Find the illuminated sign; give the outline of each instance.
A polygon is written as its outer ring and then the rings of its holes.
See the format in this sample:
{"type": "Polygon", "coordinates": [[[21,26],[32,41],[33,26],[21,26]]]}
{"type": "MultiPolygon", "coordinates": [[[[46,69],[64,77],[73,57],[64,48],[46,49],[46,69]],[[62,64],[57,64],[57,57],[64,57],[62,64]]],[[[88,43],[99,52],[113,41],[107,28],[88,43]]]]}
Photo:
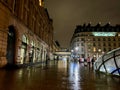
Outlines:
{"type": "Polygon", "coordinates": [[[116,32],[93,32],[91,33],[95,36],[115,36],[116,34],[116,32]]]}

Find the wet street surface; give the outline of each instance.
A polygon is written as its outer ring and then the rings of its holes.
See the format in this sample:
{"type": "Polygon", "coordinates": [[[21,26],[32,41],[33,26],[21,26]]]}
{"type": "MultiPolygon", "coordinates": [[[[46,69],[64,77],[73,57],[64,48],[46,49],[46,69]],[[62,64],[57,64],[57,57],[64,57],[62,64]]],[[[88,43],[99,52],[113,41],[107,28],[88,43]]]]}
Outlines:
{"type": "Polygon", "coordinates": [[[0,90],[120,90],[120,77],[114,77],[108,76],[104,74],[96,73],[93,69],[83,65],[83,63],[79,64],[78,62],[72,62],[66,63],[68,62],[64,61],[60,60],[62,61],[54,62],[55,61],[50,62],[50,64],[46,66],[36,66],[30,67],[14,70],[5,70],[1,69],[0,72],[0,90]]]}

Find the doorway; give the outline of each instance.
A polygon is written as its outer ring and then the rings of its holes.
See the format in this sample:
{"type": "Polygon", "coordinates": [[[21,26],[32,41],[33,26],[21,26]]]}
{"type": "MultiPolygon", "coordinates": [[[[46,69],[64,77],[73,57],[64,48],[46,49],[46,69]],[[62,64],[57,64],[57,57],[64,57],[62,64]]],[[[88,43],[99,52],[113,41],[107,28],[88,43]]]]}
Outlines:
{"type": "Polygon", "coordinates": [[[6,54],[7,60],[7,64],[14,64],[15,50],[15,30],[13,26],[9,26],[9,29],[7,41],[7,56],[6,54]]]}

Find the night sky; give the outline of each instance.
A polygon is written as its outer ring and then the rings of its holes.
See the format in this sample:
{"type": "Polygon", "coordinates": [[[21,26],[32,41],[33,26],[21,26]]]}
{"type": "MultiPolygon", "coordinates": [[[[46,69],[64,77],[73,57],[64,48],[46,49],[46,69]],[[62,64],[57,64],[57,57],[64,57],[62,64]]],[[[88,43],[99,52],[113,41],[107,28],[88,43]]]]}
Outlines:
{"type": "Polygon", "coordinates": [[[76,27],[76,25],[83,25],[84,23],[89,24],[87,23],[91,22],[91,25],[95,25],[99,22],[101,22],[101,25],[105,25],[106,23],[110,22],[111,26],[112,25],[120,24],[120,0],[44,0],[45,2],[45,7],[47,8],[49,15],[53,20],[54,34],[54,40],[58,40],[58,43],[59,41],[61,47],[65,48],[69,46],[70,42],[70,40],[73,34],[76,27]]]}

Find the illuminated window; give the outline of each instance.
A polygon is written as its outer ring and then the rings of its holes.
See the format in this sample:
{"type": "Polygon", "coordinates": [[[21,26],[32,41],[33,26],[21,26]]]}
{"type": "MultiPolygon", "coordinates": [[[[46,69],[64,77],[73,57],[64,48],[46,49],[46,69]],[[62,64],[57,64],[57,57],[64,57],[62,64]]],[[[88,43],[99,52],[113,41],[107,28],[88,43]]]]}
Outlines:
{"type": "Polygon", "coordinates": [[[117,35],[120,36],[120,34],[117,35]]]}
{"type": "Polygon", "coordinates": [[[116,34],[116,32],[93,32],[91,33],[95,36],[115,36],[116,34]]]}
{"type": "Polygon", "coordinates": [[[22,37],[22,42],[27,43],[27,38],[24,34],[22,37]]]}
{"type": "Polygon", "coordinates": [[[44,5],[44,1],[43,3],[44,0],[39,0],[39,5],[42,6],[44,5]]]}

